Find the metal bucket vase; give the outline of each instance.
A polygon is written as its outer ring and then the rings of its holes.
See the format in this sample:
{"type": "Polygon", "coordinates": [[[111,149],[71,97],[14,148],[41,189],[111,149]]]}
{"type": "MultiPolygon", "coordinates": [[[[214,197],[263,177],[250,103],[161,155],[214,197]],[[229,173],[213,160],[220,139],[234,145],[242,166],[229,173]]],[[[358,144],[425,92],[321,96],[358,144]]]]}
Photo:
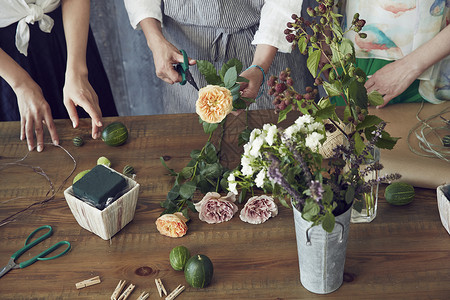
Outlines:
{"type": "Polygon", "coordinates": [[[334,230],[330,233],[326,232],[320,225],[311,227],[312,223],[303,219],[300,212],[294,208],[294,217],[300,272],[300,280],[303,286],[311,292],[319,294],[325,294],[330,293],[336,290],[342,285],[343,281],[344,268],[351,213],[351,207],[344,213],[336,217],[336,222],[334,230]]]}

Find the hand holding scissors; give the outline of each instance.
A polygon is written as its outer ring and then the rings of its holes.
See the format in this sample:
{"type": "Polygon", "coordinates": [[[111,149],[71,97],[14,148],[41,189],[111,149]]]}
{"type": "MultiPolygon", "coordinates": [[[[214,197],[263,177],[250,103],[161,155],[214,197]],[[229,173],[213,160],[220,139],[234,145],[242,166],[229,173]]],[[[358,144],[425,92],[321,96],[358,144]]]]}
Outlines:
{"type": "Polygon", "coordinates": [[[39,254],[30,259],[20,263],[17,263],[14,261],[27,251],[39,243],[46,239],[52,235],[52,227],[48,225],[45,225],[38,228],[31,233],[26,240],[24,246],[12,255],[8,263],[0,272],[0,278],[5,274],[12,269],[24,268],[30,265],[39,260],[41,261],[50,260],[57,258],[63,255],[69,251],[71,247],[70,243],[66,241],[61,241],[55,244],[39,254]],[[54,256],[50,257],[44,257],[57,249],[63,245],[67,245],[67,248],[62,252],[54,256]],[[48,232],[31,242],[30,243],[30,239],[38,232],[45,229],[49,229],[48,232]]]}
{"type": "Polygon", "coordinates": [[[178,63],[175,68],[181,75],[182,79],[182,80],[179,85],[185,85],[187,80],[198,92],[199,89],[190,71],[189,70],[189,60],[187,54],[184,50],[181,49],[180,52],[182,53],[184,61],[182,63],[178,63]]]}

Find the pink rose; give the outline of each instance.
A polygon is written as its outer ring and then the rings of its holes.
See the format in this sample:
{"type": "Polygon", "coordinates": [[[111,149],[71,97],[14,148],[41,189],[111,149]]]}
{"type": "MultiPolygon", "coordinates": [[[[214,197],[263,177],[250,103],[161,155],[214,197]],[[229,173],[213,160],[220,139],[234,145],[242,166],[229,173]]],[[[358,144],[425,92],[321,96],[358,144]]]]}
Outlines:
{"type": "Polygon", "coordinates": [[[181,212],[177,212],[173,214],[165,214],[159,217],[156,221],[157,228],[159,232],[163,235],[171,237],[183,237],[186,233],[188,228],[186,224],[187,219],[183,216],[181,212]]]}
{"type": "Polygon", "coordinates": [[[212,192],[208,192],[203,198],[200,202],[194,204],[196,209],[199,213],[199,219],[206,222],[210,224],[219,223],[226,221],[229,221],[238,210],[238,207],[234,203],[236,199],[235,195],[233,193],[229,192],[226,197],[221,197],[220,193],[212,192]]]}
{"type": "Polygon", "coordinates": [[[240,213],[240,219],[245,222],[253,224],[260,224],[266,221],[271,217],[275,217],[278,213],[278,209],[272,197],[265,195],[260,196],[254,196],[249,199],[240,213]]]}

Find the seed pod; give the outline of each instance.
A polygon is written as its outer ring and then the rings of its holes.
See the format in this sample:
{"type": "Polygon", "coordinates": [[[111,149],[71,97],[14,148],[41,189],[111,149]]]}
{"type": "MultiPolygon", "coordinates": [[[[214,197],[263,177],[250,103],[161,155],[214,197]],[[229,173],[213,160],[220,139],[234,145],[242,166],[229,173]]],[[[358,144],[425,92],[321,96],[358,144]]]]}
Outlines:
{"type": "Polygon", "coordinates": [[[133,167],[129,165],[126,165],[123,170],[123,174],[130,177],[132,175],[136,172],[135,171],[133,167]]]}
{"type": "Polygon", "coordinates": [[[73,144],[77,147],[81,147],[84,143],[84,141],[82,137],[80,136],[76,136],[78,137],[73,138],[73,144]]]}

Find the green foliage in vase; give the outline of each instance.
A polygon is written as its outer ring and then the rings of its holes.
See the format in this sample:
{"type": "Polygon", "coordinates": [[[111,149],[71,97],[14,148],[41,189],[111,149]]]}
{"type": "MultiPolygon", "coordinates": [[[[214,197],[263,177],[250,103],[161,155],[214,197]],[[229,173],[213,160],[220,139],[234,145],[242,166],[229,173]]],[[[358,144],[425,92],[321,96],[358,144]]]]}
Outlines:
{"type": "MultiPolygon", "coordinates": [[[[368,105],[375,106],[383,104],[383,98],[381,94],[375,91],[368,94],[364,84],[368,78],[362,69],[356,66],[355,50],[352,41],[344,37],[345,33],[352,30],[358,33],[361,38],[366,38],[366,33],[359,33],[365,24],[365,20],[359,18],[359,14],[354,15],[349,29],[345,32],[341,28],[339,19],[343,16],[334,11],[334,0],[320,0],[318,5],[314,8],[309,7],[306,12],[315,19],[312,22],[296,15],[292,15],[293,21],[288,23],[285,32],[287,40],[297,47],[302,54],[307,55],[307,66],[315,81],[314,86],[322,85],[327,95],[317,102],[316,97],[318,93],[317,88],[307,87],[303,94],[293,89],[293,81],[291,77],[289,67],[277,76],[271,76],[268,81],[270,87],[269,94],[275,96],[274,103],[281,122],[290,111],[298,111],[302,114],[309,114],[318,119],[329,119],[337,126],[347,125],[352,130],[345,133],[346,137],[354,140],[359,155],[364,148],[364,140],[370,140],[376,128],[383,120],[376,116],[368,114],[368,105]],[[341,97],[345,103],[343,116],[336,115],[336,105],[330,101],[330,97],[341,97]]],[[[392,137],[385,130],[375,146],[391,150],[395,145],[398,138],[392,137]]]]}

